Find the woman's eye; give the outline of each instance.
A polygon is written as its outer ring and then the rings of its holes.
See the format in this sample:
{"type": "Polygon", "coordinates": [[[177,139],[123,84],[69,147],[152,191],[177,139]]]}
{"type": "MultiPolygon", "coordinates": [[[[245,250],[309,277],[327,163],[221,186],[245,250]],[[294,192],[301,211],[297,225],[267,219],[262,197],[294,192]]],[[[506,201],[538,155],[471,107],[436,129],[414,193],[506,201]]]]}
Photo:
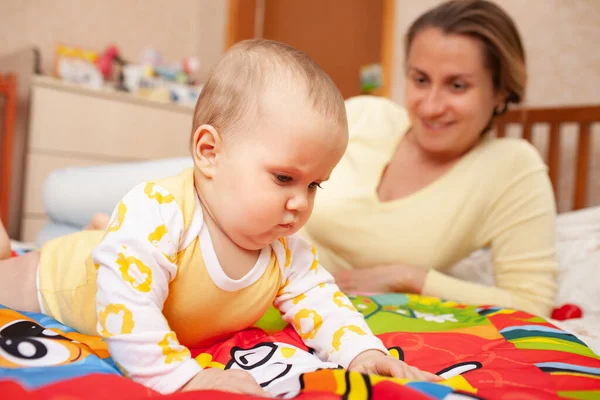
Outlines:
{"type": "Polygon", "coordinates": [[[309,184],[309,188],[312,189],[318,188],[317,187],[322,189],[322,187],[319,183],[315,182],[311,182],[313,183],[309,184]]]}
{"type": "Polygon", "coordinates": [[[292,178],[288,176],[284,175],[276,175],[276,178],[279,183],[286,183],[292,180],[292,178]]]}
{"type": "Polygon", "coordinates": [[[467,86],[464,82],[454,81],[451,86],[454,91],[464,91],[467,87],[467,86]]]}
{"type": "Polygon", "coordinates": [[[416,85],[420,86],[425,84],[427,80],[426,77],[419,75],[415,76],[413,76],[413,81],[416,85]]]}

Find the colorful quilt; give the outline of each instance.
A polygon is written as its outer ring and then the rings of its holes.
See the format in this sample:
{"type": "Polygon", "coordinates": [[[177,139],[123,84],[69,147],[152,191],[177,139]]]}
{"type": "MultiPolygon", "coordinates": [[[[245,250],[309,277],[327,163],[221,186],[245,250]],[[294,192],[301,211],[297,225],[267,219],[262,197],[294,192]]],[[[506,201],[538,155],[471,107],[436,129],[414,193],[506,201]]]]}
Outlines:
{"type": "MultiPolygon", "coordinates": [[[[446,379],[440,383],[417,382],[361,374],[340,369],[330,369],[307,348],[293,330],[282,321],[277,311],[271,309],[254,328],[246,330],[223,342],[208,348],[193,349],[192,354],[203,367],[243,369],[251,373],[268,392],[281,398],[316,399],[551,399],[561,398],[582,399],[600,399],[600,358],[574,336],[557,328],[543,319],[523,312],[487,306],[473,307],[432,298],[400,294],[383,294],[368,296],[351,296],[353,304],[366,318],[373,331],[381,338],[394,356],[418,367],[439,374],[446,379]]],[[[39,399],[93,399],[110,398],[118,400],[160,398],[249,399],[254,397],[220,392],[189,392],[163,396],[122,376],[109,356],[105,344],[99,337],[85,336],[42,314],[22,313],[0,306],[0,398],[39,399]]]]}

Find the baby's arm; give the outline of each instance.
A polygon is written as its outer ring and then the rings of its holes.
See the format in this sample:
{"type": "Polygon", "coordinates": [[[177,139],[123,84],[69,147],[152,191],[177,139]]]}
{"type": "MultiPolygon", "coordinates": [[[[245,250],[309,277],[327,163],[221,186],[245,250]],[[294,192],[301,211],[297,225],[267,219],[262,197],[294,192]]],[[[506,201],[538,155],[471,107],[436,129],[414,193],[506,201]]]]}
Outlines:
{"type": "Polygon", "coordinates": [[[180,388],[203,369],[191,356],[189,350],[180,344],[162,313],[163,306],[168,294],[170,282],[175,278],[177,271],[176,261],[179,243],[184,231],[183,216],[172,195],[151,183],[137,186],[124,197],[113,214],[111,222],[101,243],[92,253],[93,261],[98,266],[96,306],[98,319],[98,331],[107,341],[110,354],[121,370],[130,378],[162,393],[170,393],[180,388]]]}
{"type": "Polygon", "coordinates": [[[283,241],[284,249],[281,259],[285,259],[283,269],[284,284],[275,301],[275,305],[283,314],[283,319],[292,324],[307,346],[315,349],[319,357],[338,364],[346,368],[361,372],[409,379],[438,381],[442,379],[436,375],[422,371],[390,356],[382,342],[372,333],[363,317],[335,284],[332,277],[319,263],[315,249],[299,236],[292,236],[283,241]]]}
{"type": "Polygon", "coordinates": [[[283,241],[287,258],[282,269],[284,283],[273,304],[282,312],[284,320],[292,324],[307,346],[315,349],[319,358],[333,362],[347,368],[355,357],[366,350],[377,350],[387,355],[387,350],[379,338],[373,335],[362,315],[354,307],[348,298],[339,290],[332,277],[319,263],[315,249],[307,242],[299,236],[291,236],[283,241]]]}

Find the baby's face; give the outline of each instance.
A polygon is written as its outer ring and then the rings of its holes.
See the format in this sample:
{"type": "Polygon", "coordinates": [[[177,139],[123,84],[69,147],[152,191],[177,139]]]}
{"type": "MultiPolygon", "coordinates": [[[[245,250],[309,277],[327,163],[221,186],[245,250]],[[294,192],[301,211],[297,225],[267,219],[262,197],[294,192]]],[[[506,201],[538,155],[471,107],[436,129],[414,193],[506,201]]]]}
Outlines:
{"type": "Polygon", "coordinates": [[[217,166],[214,184],[218,204],[210,204],[211,211],[226,234],[240,247],[250,250],[265,248],[279,238],[294,234],[306,223],[312,211],[315,195],[344,154],[348,139],[347,126],[321,116],[305,98],[286,95],[280,98],[270,94],[262,104],[260,116],[246,127],[238,130],[230,140],[225,139],[224,147],[217,166]]]}

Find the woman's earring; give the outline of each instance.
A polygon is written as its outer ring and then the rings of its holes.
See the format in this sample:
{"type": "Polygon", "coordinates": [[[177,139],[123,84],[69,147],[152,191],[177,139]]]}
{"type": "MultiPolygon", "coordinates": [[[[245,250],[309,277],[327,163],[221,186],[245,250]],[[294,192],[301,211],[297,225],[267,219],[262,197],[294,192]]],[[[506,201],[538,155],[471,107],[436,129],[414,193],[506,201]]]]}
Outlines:
{"type": "Polygon", "coordinates": [[[505,101],[502,106],[501,108],[495,108],[494,111],[494,116],[499,116],[503,114],[507,111],[508,105],[508,101],[505,101]]]}

